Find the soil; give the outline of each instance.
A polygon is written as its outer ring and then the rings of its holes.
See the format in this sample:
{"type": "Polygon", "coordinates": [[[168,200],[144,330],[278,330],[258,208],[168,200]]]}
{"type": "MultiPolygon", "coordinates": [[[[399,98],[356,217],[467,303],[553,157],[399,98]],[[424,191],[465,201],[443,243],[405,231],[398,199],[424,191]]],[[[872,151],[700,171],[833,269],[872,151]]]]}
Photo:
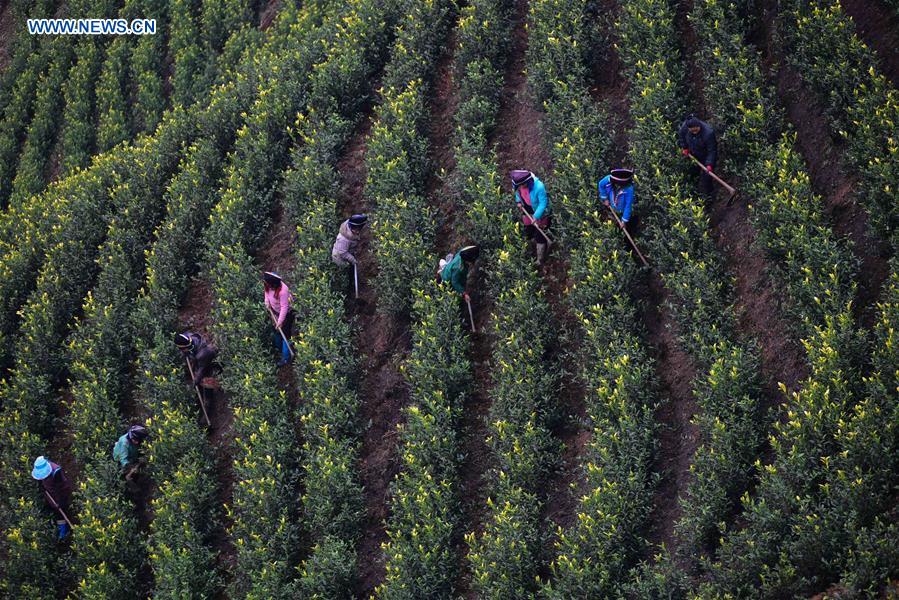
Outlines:
{"type": "MultiPolygon", "coordinates": [[[[364,490],[366,515],[357,549],[358,571],[356,597],[369,597],[385,576],[385,557],[380,545],[386,540],[385,522],[388,516],[388,497],[390,485],[399,469],[396,453],[397,426],[402,422],[402,409],[409,402],[409,390],[399,370],[399,365],[411,347],[408,318],[396,315],[386,315],[377,310],[377,295],[371,284],[377,274],[377,262],[370,251],[370,234],[364,236],[357,253],[359,280],[359,300],[347,297],[347,317],[355,320],[353,346],[361,361],[362,374],[357,387],[361,402],[362,419],[369,424],[363,435],[359,473],[364,490]]],[[[370,211],[364,193],[367,171],[365,162],[366,144],[372,125],[372,106],[366,106],[365,114],[338,163],[341,192],[339,200],[341,217],[370,211]]],[[[346,285],[352,285],[348,276],[346,285]]]]}
{"type": "MultiPolygon", "coordinates": [[[[633,128],[633,121],[629,109],[629,79],[623,71],[624,66],[615,47],[619,41],[615,28],[610,26],[610,37],[593,63],[591,95],[597,102],[605,103],[610,119],[609,125],[614,133],[610,159],[612,163],[609,167],[629,165],[630,160],[628,153],[628,132],[633,128]]],[[[620,10],[618,3],[614,0],[603,0],[600,4],[602,13],[610,24],[617,21],[620,10]]]]}
{"type": "Polygon", "coordinates": [[[889,272],[888,260],[891,253],[888,245],[870,235],[867,212],[858,204],[855,191],[859,181],[843,158],[845,142],[830,135],[831,130],[822,103],[803,83],[801,76],[784,60],[783,49],[776,40],[774,2],[765,0],[760,32],[753,40],[763,53],[765,65],[769,68],[769,78],[776,86],[777,96],[797,134],[796,147],[804,158],[813,190],[822,197],[826,213],[836,235],[851,240],[853,253],[860,264],[857,292],[853,307],[859,323],[866,328],[871,328],[876,317],[876,303],[889,272]]]}
{"type": "MultiPolygon", "coordinates": [[[[7,1],[0,3],[0,73],[6,68],[11,59],[10,52],[10,48],[16,36],[13,30],[15,26],[12,13],[12,2],[7,1]]],[[[1,109],[6,107],[0,107],[1,109]]]]}
{"type": "Polygon", "coordinates": [[[894,87],[899,87],[899,13],[881,0],[841,0],[840,4],[844,12],[851,17],[855,24],[857,36],[869,47],[874,50],[880,71],[891,81],[894,87]]]}
{"type": "MultiPolygon", "coordinates": [[[[228,395],[220,389],[215,391],[212,401],[207,401],[206,408],[211,424],[207,427],[201,411],[197,406],[197,422],[199,426],[207,428],[208,436],[213,453],[217,484],[215,496],[216,507],[225,507],[231,503],[233,496],[233,489],[236,479],[232,468],[233,458],[233,414],[230,408],[228,395]]],[[[197,276],[191,282],[183,304],[178,315],[179,329],[189,329],[211,340],[209,324],[213,298],[209,282],[203,277],[197,276]]],[[[227,532],[233,522],[222,508],[220,518],[215,520],[217,525],[210,534],[209,545],[216,553],[217,570],[225,577],[225,587],[236,558],[236,550],[227,532]]],[[[189,376],[185,369],[185,385],[189,385],[189,376]]]]}
{"type": "Polygon", "coordinates": [[[264,31],[268,29],[274,21],[275,17],[276,17],[281,6],[282,0],[268,0],[265,5],[260,7],[259,18],[259,29],[264,31]]]}
{"type": "Polygon", "coordinates": [[[669,294],[657,273],[651,273],[642,283],[636,294],[640,302],[640,319],[645,326],[649,343],[649,355],[654,360],[655,371],[660,387],[658,396],[662,399],[655,412],[658,446],[652,470],[660,476],[653,497],[653,507],[648,519],[648,530],[646,536],[649,542],[646,559],[650,559],[657,546],[663,544],[672,551],[676,548],[674,525],[681,515],[681,508],[677,500],[685,490],[690,480],[689,468],[700,438],[697,428],[690,420],[698,410],[692,390],[692,383],[697,373],[695,362],[678,341],[678,327],[667,306],[669,294]]]}
{"type": "Polygon", "coordinates": [[[514,26],[512,36],[511,59],[506,71],[496,129],[493,137],[497,145],[497,157],[502,182],[508,182],[508,172],[514,169],[528,169],[540,177],[545,173],[551,172],[551,159],[544,144],[534,143],[536,138],[541,134],[540,124],[544,115],[534,104],[534,97],[529,91],[526,73],[526,54],[528,46],[528,30],[523,26],[527,19],[528,7],[527,0],[516,0],[515,7],[514,26]]]}

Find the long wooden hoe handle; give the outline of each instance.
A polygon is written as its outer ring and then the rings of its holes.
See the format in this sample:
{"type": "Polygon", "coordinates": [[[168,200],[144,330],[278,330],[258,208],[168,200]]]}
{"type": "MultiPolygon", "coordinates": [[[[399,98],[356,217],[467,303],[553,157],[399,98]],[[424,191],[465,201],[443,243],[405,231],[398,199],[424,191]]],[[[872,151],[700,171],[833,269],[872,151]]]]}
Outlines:
{"type": "Polygon", "coordinates": [[[354,274],[355,294],[355,299],[359,299],[359,292],[358,275],[357,264],[353,263],[354,274]]]}
{"type": "Polygon", "coordinates": [[[46,489],[42,490],[50,500],[52,504],[56,506],[56,508],[62,516],[65,521],[71,529],[74,529],[74,526],[68,517],[59,505],[58,503],[46,489]]]}
{"type": "Polygon", "coordinates": [[[283,332],[282,328],[277,326],[277,319],[272,311],[269,307],[268,311],[272,320],[273,324],[276,329],[280,334],[283,340],[287,346],[289,353],[292,358],[295,356],[293,349],[292,349],[288,340],[283,332]]]}
{"type": "MultiPolygon", "coordinates": [[[[202,393],[198,386],[195,386],[195,391],[196,391],[201,408],[208,426],[211,426],[211,422],[208,415],[202,393]]],[[[185,357],[192,383],[194,379],[194,372],[189,357],[185,357]]]]}
{"type": "Polygon", "coordinates": [[[476,329],[474,321],[473,316],[472,308],[470,300],[467,299],[465,300],[467,305],[469,314],[471,326],[471,330],[473,333],[476,332],[476,329]]]}
{"type": "Polygon", "coordinates": [[[532,224],[545,239],[550,246],[553,242],[553,241],[547,234],[536,222],[532,215],[528,214],[526,210],[520,205],[522,204],[517,204],[518,208],[528,217],[532,219],[532,224]]]}
{"type": "Polygon", "coordinates": [[[712,171],[708,171],[705,165],[700,161],[693,155],[689,154],[689,158],[691,159],[704,170],[717,182],[729,192],[731,199],[736,193],[736,189],[731,186],[724,181],[716,174],[712,171]]]}
{"type": "Polygon", "coordinates": [[[625,227],[622,221],[620,220],[615,211],[610,205],[609,207],[609,211],[621,229],[641,260],[645,267],[649,267],[649,264],[638,248],[633,239],[625,227]]]}

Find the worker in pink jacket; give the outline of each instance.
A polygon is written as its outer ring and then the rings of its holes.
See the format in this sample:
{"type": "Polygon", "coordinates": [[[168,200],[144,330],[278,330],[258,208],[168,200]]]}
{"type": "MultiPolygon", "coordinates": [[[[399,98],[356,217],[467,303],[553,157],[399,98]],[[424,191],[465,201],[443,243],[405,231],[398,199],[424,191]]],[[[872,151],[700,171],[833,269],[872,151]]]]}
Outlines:
{"type": "Polygon", "coordinates": [[[265,307],[274,318],[276,327],[273,333],[276,347],[280,349],[282,357],[278,365],[280,367],[285,365],[290,361],[291,353],[287,340],[290,339],[295,318],[295,312],[290,306],[292,299],[289,289],[278,274],[266,271],[263,275],[265,307]],[[284,333],[283,339],[279,330],[284,333]]]}

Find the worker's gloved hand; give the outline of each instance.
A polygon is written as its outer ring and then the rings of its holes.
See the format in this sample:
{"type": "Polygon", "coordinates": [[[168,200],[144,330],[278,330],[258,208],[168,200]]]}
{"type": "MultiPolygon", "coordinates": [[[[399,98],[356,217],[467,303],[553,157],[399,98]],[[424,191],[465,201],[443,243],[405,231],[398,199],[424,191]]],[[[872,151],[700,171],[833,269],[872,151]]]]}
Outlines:
{"type": "Polygon", "coordinates": [[[682,148],[681,151],[682,155],[687,156],[691,155],[689,149],[685,148],[682,148]]]}
{"type": "Polygon", "coordinates": [[[706,169],[708,173],[712,173],[713,171],[713,166],[711,165],[706,165],[706,169]]]}
{"type": "Polygon", "coordinates": [[[609,200],[607,199],[603,199],[603,202],[604,206],[609,207],[610,205],[609,200]]]}
{"type": "Polygon", "coordinates": [[[463,292],[462,297],[463,295],[463,299],[467,302],[470,302],[470,297],[468,293],[467,292],[463,292]]]}

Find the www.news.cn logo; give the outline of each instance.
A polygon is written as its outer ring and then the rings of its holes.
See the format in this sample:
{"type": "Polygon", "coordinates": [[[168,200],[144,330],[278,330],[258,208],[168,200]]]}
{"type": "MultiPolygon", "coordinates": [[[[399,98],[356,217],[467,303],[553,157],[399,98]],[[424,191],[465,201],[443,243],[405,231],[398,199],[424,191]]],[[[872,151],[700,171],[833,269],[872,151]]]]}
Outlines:
{"type": "Polygon", "coordinates": [[[131,20],[121,19],[27,19],[28,32],[33,35],[152,35],[156,33],[156,19],[135,19],[131,20]]]}

